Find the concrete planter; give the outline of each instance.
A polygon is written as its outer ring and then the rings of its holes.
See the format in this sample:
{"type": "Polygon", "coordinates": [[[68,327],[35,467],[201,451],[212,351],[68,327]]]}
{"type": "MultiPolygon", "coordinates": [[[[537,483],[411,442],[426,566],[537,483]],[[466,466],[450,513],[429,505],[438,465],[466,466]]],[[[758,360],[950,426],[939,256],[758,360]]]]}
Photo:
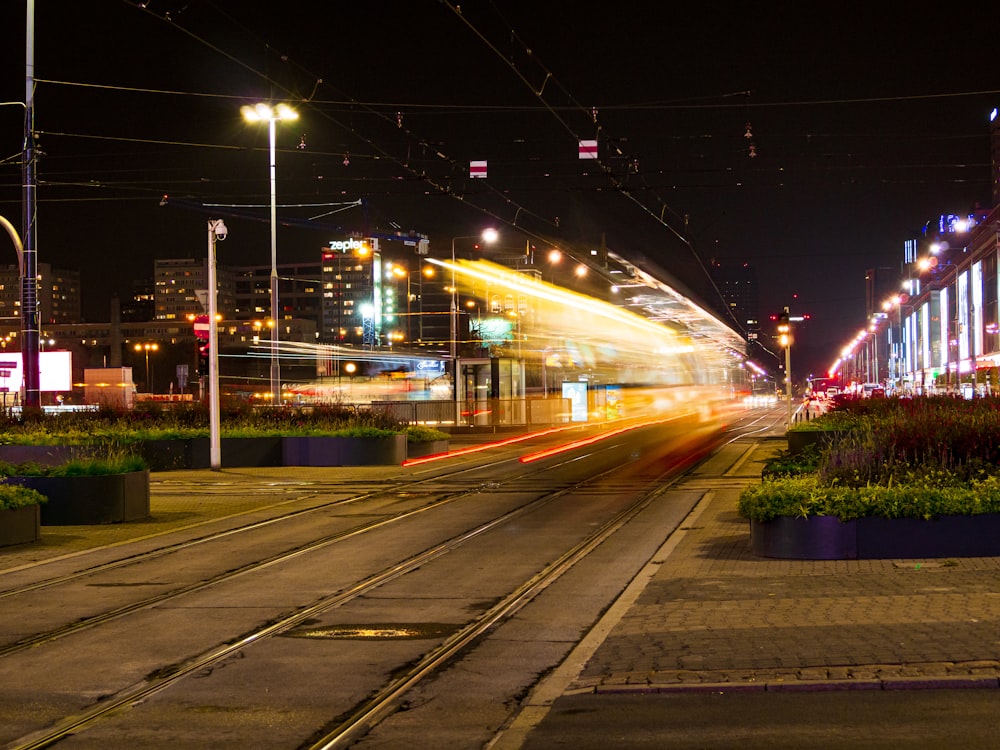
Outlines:
{"type": "Polygon", "coordinates": [[[447,452],[449,448],[449,440],[434,440],[432,441],[408,441],[406,444],[406,458],[415,458],[447,452]]]}
{"type": "Polygon", "coordinates": [[[284,466],[348,466],[371,465],[398,465],[404,461],[407,454],[406,436],[401,434],[381,438],[309,436],[305,437],[282,437],[282,461],[284,466]]]}
{"type": "Polygon", "coordinates": [[[787,559],[882,559],[905,558],[981,557],[1000,555],[1000,514],[982,514],[966,516],[945,516],[930,520],[905,518],[893,519],[870,517],[843,522],[833,517],[814,517],[804,518],[782,517],[766,522],[751,522],[751,547],[754,554],[763,557],[787,559]]]}
{"type": "Polygon", "coordinates": [[[117,523],[146,519],[150,514],[149,485],[149,474],[147,470],[119,474],[63,477],[59,476],[14,476],[7,478],[7,482],[35,489],[47,498],[48,502],[40,506],[40,525],[91,525],[117,523]]]}
{"type": "Polygon", "coordinates": [[[40,537],[40,506],[36,504],[12,509],[0,509],[0,547],[36,542],[40,537]]]}
{"type": "MultiPolygon", "coordinates": [[[[200,469],[211,468],[210,439],[206,438],[183,438],[143,441],[137,444],[136,452],[142,457],[150,469],[156,471],[179,469],[200,469]]],[[[276,435],[266,437],[220,438],[221,463],[223,467],[282,466],[282,437],[276,435]]]]}
{"type": "MultiPolygon", "coordinates": [[[[279,435],[266,437],[220,438],[220,448],[221,466],[228,467],[282,466],[282,439],[279,435]]],[[[191,468],[199,469],[210,468],[210,440],[206,438],[196,438],[191,441],[191,468]]]]}
{"type": "Polygon", "coordinates": [[[161,440],[146,440],[135,443],[133,449],[136,454],[142,457],[149,469],[153,471],[160,471],[176,469],[192,469],[193,459],[192,439],[163,439],[161,440]]]}
{"type": "Polygon", "coordinates": [[[9,444],[0,446],[0,462],[15,464],[33,463],[45,466],[57,466],[76,459],[88,459],[94,457],[100,450],[94,446],[66,445],[27,445],[9,444]]]}

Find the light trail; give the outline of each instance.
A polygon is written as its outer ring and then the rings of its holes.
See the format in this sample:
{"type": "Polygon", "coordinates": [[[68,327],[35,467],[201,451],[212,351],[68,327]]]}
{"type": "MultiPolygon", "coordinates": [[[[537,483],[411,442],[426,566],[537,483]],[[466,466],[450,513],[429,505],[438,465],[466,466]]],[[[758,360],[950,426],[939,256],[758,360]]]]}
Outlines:
{"type": "Polygon", "coordinates": [[[518,460],[522,463],[528,463],[579,448],[587,446],[632,430],[673,421],[683,416],[688,416],[692,413],[684,415],[676,415],[660,419],[642,421],[618,428],[601,434],[564,444],[559,446],[523,456],[518,460]]]}
{"type": "Polygon", "coordinates": [[[486,443],[446,452],[428,455],[417,458],[404,460],[401,465],[407,467],[458,456],[470,454],[517,443],[527,440],[572,429],[579,429],[581,425],[567,425],[569,426],[548,429],[524,434],[504,440],[486,443]]]}

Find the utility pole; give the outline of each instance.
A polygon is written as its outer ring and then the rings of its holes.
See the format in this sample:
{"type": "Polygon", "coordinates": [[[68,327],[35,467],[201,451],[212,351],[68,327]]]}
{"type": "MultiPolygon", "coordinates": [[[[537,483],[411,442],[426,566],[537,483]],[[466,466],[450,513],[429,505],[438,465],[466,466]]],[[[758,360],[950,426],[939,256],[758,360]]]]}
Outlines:
{"type": "Polygon", "coordinates": [[[36,183],[33,111],[34,74],[34,0],[27,0],[26,27],[26,79],[22,177],[23,203],[22,227],[23,247],[23,263],[21,279],[21,345],[24,380],[24,409],[40,409],[39,344],[39,325],[37,291],[37,264],[35,244],[36,234],[36,183]]]}

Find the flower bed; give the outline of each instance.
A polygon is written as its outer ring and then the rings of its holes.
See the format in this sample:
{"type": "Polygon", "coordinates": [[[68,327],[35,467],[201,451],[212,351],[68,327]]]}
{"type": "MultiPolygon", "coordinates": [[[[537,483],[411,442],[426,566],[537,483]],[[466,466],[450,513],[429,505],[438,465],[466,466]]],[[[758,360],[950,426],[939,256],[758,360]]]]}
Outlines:
{"type": "Polygon", "coordinates": [[[991,398],[972,401],[927,398],[910,400],[878,399],[872,403],[850,404],[832,417],[843,434],[838,440],[798,453],[791,450],[765,466],[763,483],[745,488],[739,499],[739,513],[750,521],[751,546],[755,554],[770,557],[819,559],[978,556],[1000,556],[1000,401],[991,398]]]}

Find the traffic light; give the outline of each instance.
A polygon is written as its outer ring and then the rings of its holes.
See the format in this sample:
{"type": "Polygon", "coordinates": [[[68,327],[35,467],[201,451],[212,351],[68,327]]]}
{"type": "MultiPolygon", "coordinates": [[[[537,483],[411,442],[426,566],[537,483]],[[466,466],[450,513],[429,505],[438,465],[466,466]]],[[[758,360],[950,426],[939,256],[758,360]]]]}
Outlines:
{"type": "Polygon", "coordinates": [[[204,376],[209,374],[209,357],[210,349],[209,342],[199,340],[198,347],[198,372],[199,376],[204,376]]]}
{"type": "Polygon", "coordinates": [[[777,329],[779,334],[779,343],[784,348],[789,346],[791,342],[791,333],[789,317],[789,311],[786,306],[778,317],[778,325],[777,329]]]}

